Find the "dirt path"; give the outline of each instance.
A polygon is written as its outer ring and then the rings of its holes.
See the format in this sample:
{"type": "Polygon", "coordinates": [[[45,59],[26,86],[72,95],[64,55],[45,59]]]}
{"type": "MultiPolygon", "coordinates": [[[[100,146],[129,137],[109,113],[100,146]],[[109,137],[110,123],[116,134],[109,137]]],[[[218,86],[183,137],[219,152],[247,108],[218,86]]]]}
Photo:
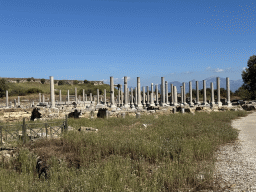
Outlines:
{"type": "Polygon", "coordinates": [[[240,118],[232,121],[232,126],[240,131],[238,138],[238,141],[235,142],[235,144],[229,144],[222,147],[220,149],[217,153],[217,161],[215,165],[216,171],[215,176],[224,182],[220,184],[223,188],[225,186],[229,187],[224,191],[231,191],[235,192],[240,191],[256,191],[256,112],[254,112],[245,117],[240,118]]]}

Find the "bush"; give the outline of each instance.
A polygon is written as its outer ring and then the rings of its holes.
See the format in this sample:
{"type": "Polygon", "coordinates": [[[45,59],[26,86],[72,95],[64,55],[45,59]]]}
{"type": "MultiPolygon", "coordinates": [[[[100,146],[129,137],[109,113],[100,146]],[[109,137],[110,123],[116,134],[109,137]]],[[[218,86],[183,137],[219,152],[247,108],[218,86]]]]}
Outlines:
{"type": "Polygon", "coordinates": [[[31,80],[31,78],[27,78],[27,81],[30,82],[31,80]]]}
{"type": "Polygon", "coordinates": [[[18,79],[15,81],[18,83],[21,81],[18,79]]]}
{"type": "Polygon", "coordinates": [[[27,90],[28,95],[29,94],[34,93],[43,93],[43,91],[37,88],[31,88],[27,90]]]}
{"type": "Polygon", "coordinates": [[[84,84],[86,84],[91,83],[87,80],[84,80],[84,84]]]}
{"type": "Polygon", "coordinates": [[[61,79],[58,83],[58,85],[64,85],[64,81],[62,80],[61,79]]]}
{"type": "Polygon", "coordinates": [[[6,90],[8,90],[8,86],[5,79],[1,78],[3,79],[0,79],[0,97],[2,97],[6,95],[6,90]]]}
{"type": "Polygon", "coordinates": [[[77,85],[78,83],[77,79],[76,81],[75,79],[73,82],[74,85],[77,85]]]}
{"type": "Polygon", "coordinates": [[[8,94],[11,96],[25,96],[27,92],[21,88],[17,88],[13,90],[8,94]]]}
{"type": "Polygon", "coordinates": [[[42,80],[41,78],[41,83],[44,84],[46,80],[43,78],[42,80]]]}

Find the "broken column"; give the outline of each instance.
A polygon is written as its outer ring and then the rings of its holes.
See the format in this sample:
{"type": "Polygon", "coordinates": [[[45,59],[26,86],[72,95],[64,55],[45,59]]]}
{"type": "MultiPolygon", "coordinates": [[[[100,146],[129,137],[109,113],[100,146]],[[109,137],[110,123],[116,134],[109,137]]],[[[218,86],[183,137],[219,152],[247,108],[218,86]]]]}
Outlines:
{"type": "Polygon", "coordinates": [[[99,102],[99,89],[97,89],[97,105],[101,104],[99,102]]]}
{"type": "Polygon", "coordinates": [[[67,90],[67,99],[68,105],[70,101],[69,94],[69,90],[67,90]]]}
{"type": "Polygon", "coordinates": [[[216,78],[217,84],[217,104],[219,108],[220,106],[221,108],[222,104],[220,100],[220,81],[219,77],[216,78]]]}
{"type": "Polygon", "coordinates": [[[229,108],[230,106],[231,108],[232,104],[230,101],[230,88],[229,77],[226,77],[226,86],[227,96],[226,100],[227,98],[227,104],[229,108]]]}
{"type": "MultiPolygon", "coordinates": [[[[42,102],[44,103],[45,102],[45,98],[43,93],[42,98],[42,102]]],[[[18,104],[19,102],[19,96],[18,98],[18,104]]]]}
{"type": "Polygon", "coordinates": [[[82,92],[83,96],[83,103],[85,100],[85,90],[83,88],[83,94],[82,92]]]}
{"type": "Polygon", "coordinates": [[[138,95],[137,94],[137,87],[135,87],[135,98],[134,105],[137,106],[138,105],[137,100],[138,95]]]}
{"type": "Polygon", "coordinates": [[[75,86],[75,102],[77,103],[78,102],[77,99],[77,88],[75,86]]]}
{"type": "Polygon", "coordinates": [[[120,99],[121,95],[121,91],[119,86],[118,88],[118,107],[122,106],[121,105],[120,103],[121,103],[120,99]]]}
{"type": "Polygon", "coordinates": [[[196,104],[199,105],[201,104],[199,100],[199,85],[197,80],[196,83],[196,104]]]}
{"type": "Polygon", "coordinates": [[[187,104],[186,101],[186,95],[185,82],[183,82],[183,104],[186,105],[187,104]]]}
{"type": "Polygon", "coordinates": [[[137,77],[137,95],[138,99],[137,100],[137,104],[138,108],[142,108],[143,107],[141,103],[141,90],[140,77],[137,77]]]}
{"type": "Polygon", "coordinates": [[[215,105],[214,96],[214,89],[213,82],[211,82],[211,106],[214,106],[215,105]]]}
{"type": "Polygon", "coordinates": [[[90,100],[92,103],[92,93],[90,93],[90,100]]]}
{"type": "Polygon", "coordinates": [[[150,103],[150,97],[149,90],[149,86],[145,86],[147,87],[147,102],[146,102],[148,106],[150,103]]]}
{"type": "Polygon", "coordinates": [[[59,90],[59,102],[62,102],[62,99],[61,90],[59,90]]]}
{"type": "Polygon", "coordinates": [[[192,99],[192,82],[190,80],[189,85],[190,99],[190,105],[191,107],[194,106],[192,99]]]}
{"type": "Polygon", "coordinates": [[[16,99],[14,99],[14,106],[16,109],[16,99]]]}
{"type": "Polygon", "coordinates": [[[203,80],[203,105],[208,105],[207,101],[205,100],[207,100],[206,93],[206,82],[207,81],[203,80]]]}
{"type": "Polygon", "coordinates": [[[123,106],[123,96],[122,85],[120,85],[120,89],[121,97],[121,106],[123,106]]]}
{"type": "Polygon", "coordinates": [[[164,77],[161,77],[161,106],[166,106],[165,99],[165,86],[164,77]]]}
{"type": "Polygon", "coordinates": [[[39,103],[41,103],[41,93],[39,93],[39,103]]]}
{"type": "Polygon", "coordinates": [[[111,104],[111,108],[116,108],[115,102],[114,99],[114,80],[112,75],[110,78],[110,96],[111,104]]]}
{"type": "Polygon", "coordinates": [[[55,108],[55,101],[54,86],[54,80],[53,76],[50,76],[50,86],[51,100],[51,107],[54,108],[55,108]]]}
{"type": "Polygon", "coordinates": [[[18,105],[20,105],[20,96],[18,96],[18,105]]]}
{"type": "Polygon", "coordinates": [[[106,105],[106,89],[104,89],[104,105],[106,105]]]}
{"type": "Polygon", "coordinates": [[[159,101],[158,96],[158,85],[155,85],[156,99],[155,105],[158,106],[159,104],[159,102],[158,99],[159,101]]]}
{"type": "Polygon", "coordinates": [[[145,87],[143,85],[143,106],[145,107],[146,106],[145,97],[145,87]]]}
{"type": "Polygon", "coordinates": [[[166,105],[169,105],[168,96],[168,83],[169,82],[165,81],[165,92],[166,100],[165,98],[166,105]]]}
{"type": "Polygon", "coordinates": [[[6,106],[8,109],[8,90],[6,90],[6,106]]]}

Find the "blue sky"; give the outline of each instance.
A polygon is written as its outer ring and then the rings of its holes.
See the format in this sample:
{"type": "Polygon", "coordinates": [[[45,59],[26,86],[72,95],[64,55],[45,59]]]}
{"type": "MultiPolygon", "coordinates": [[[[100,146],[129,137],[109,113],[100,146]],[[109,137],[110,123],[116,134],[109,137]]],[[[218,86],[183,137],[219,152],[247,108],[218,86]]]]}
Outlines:
{"type": "Polygon", "coordinates": [[[53,0],[0,0],[0,77],[21,77],[48,78],[53,75],[55,79],[103,80],[108,84],[110,75],[115,78],[115,83],[123,83],[122,76],[128,76],[131,82],[135,82],[136,77],[140,76],[142,85],[150,85],[150,83],[160,83],[162,75],[168,82],[175,81],[186,82],[194,79],[200,81],[212,76],[229,77],[233,80],[241,79],[241,72],[246,65],[249,57],[256,53],[256,25],[255,20],[256,4],[254,0],[153,0],[53,0]]]}

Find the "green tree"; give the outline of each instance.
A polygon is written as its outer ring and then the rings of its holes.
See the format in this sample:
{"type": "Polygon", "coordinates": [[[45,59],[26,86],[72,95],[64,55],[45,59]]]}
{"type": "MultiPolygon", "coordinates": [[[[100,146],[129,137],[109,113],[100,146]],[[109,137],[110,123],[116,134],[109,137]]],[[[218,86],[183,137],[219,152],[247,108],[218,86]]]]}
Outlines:
{"type": "Polygon", "coordinates": [[[244,82],[243,86],[242,84],[243,89],[247,90],[249,95],[250,99],[255,100],[256,96],[256,55],[252,55],[254,56],[251,56],[247,63],[247,67],[249,68],[244,68],[246,69],[242,71],[242,78],[244,82]]]}
{"type": "Polygon", "coordinates": [[[78,83],[78,80],[74,80],[73,83],[75,85],[79,84],[78,83]]]}
{"type": "Polygon", "coordinates": [[[84,80],[84,84],[88,84],[90,82],[88,80],[84,80]]]}
{"type": "Polygon", "coordinates": [[[31,78],[27,78],[27,81],[30,82],[31,80],[31,78]]]}
{"type": "Polygon", "coordinates": [[[3,79],[0,79],[0,98],[1,98],[6,95],[6,90],[8,90],[8,86],[5,79],[1,78],[3,79]]]}
{"type": "Polygon", "coordinates": [[[20,81],[20,79],[17,79],[16,82],[19,83],[20,81]]]}
{"type": "Polygon", "coordinates": [[[61,79],[58,83],[58,85],[64,85],[64,81],[62,80],[61,79]]]}
{"type": "Polygon", "coordinates": [[[40,80],[42,84],[44,84],[46,80],[44,78],[40,80]]]}

